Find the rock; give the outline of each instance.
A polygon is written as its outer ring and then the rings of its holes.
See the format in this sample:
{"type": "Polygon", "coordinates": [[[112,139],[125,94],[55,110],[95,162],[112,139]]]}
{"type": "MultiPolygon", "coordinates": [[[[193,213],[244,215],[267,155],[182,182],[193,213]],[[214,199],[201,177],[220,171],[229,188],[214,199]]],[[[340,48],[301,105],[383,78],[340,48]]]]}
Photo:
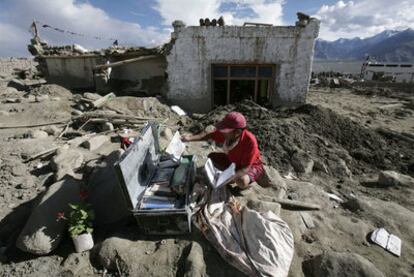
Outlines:
{"type": "Polygon", "coordinates": [[[49,135],[54,136],[58,136],[60,134],[61,130],[61,129],[54,125],[49,125],[51,126],[44,127],[43,130],[44,131],[49,135]]]}
{"type": "Polygon", "coordinates": [[[34,139],[43,139],[48,137],[48,133],[44,132],[46,131],[37,130],[33,130],[29,132],[29,136],[34,139]]]}
{"type": "Polygon", "coordinates": [[[58,150],[56,154],[50,162],[50,165],[55,172],[56,172],[55,177],[55,181],[62,179],[65,175],[69,175],[73,177],[79,177],[75,174],[75,170],[81,167],[84,160],[82,153],[74,149],[67,149],[63,148],[58,150]]]}
{"type": "Polygon", "coordinates": [[[102,131],[109,131],[114,130],[114,128],[113,124],[109,122],[106,122],[101,125],[102,127],[102,131]]]}
{"type": "Polygon", "coordinates": [[[12,174],[15,176],[22,176],[26,174],[27,172],[27,168],[23,164],[20,164],[13,166],[12,170],[12,174]]]}
{"type": "Polygon", "coordinates": [[[277,191],[277,197],[282,198],[285,196],[286,192],[286,184],[284,180],[276,169],[270,166],[264,166],[264,174],[257,180],[257,184],[262,187],[264,188],[269,187],[277,191]]]}
{"type": "Polygon", "coordinates": [[[39,95],[35,96],[35,102],[41,102],[45,101],[49,99],[49,96],[47,95],[39,95]]]}
{"type": "Polygon", "coordinates": [[[353,253],[342,253],[331,251],[326,252],[317,256],[310,260],[304,263],[305,270],[304,271],[306,276],[318,277],[322,276],[327,277],[346,277],[350,276],[355,277],[385,277],[383,273],[378,270],[372,263],[365,258],[357,254],[353,253]]]}
{"type": "Polygon", "coordinates": [[[202,277],[207,275],[206,272],[206,265],[204,259],[203,250],[199,243],[192,241],[190,251],[186,259],[185,264],[185,272],[184,277],[202,277]]]}
{"type": "Polygon", "coordinates": [[[17,79],[13,79],[9,81],[7,86],[10,87],[12,87],[16,89],[16,90],[23,91],[26,89],[26,85],[21,81],[17,79]]]}
{"type": "Polygon", "coordinates": [[[7,103],[19,103],[22,101],[18,98],[8,98],[4,101],[7,103]]]}
{"type": "Polygon", "coordinates": [[[7,87],[3,89],[3,94],[8,95],[13,94],[17,94],[19,92],[16,88],[12,87],[7,87]]]}
{"type": "Polygon", "coordinates": [[[75,116],[79,116],[83,114],[83,112],[79,110],[75,109],[73,110],[72,110],[71,114],[75,116]]]}
{"type": "Polygon", "coordinates": [[[169,141],[171,141],[173,137],[174,134],[173,133],[171,129],[167,127],[165,128],[160,132],[160,136],[164,138],[169,141]]]}
{"type": "Polygon", "coordinates": [[[104,135],[97,135],[99,136],[95,136],[88,140],[81,144],[90,151],[94,151],[96,150],[104,144],[109,141],[109,137],[108,137],[104,135]]]}
{"type": "Polygon", "coordinates": [[[125,201],[118,183],[118,179],[114,167],[114,163],[119,160],[120,157],[124,151],[120,149],[111,153],[106,159],[97,164],[94,170],[90,176],[88,185],[90,194],[88,201],[92,204],[95,214],[95,223],[98,225],[102,225],[117,222],[131,215],[127,208],[125,201]]]}
{"type": "Polygon", "coordinates": [[[72,253],[67,257],[63,263],[63,267],[64,275],[62,276],[89,276],[93,275],[92,267],[89,260],[89,252],[85,252],[81,253],[72,253]]]}
{"type": "Polygon", "coordinates": [[[315,160],[314,163],[313,170],[318,171],[319,171],[323,172],[327,174],[329,173],[328,168],[326,165],[326,164],[319,160],[315,160]]]}
{"type": "Polygon", "coordinates": [[[98,245],[94,253],[95,259],[100,265],[109,270],[120,271],[122,276],[160,276],[171,277],[176,276],[176,266],[180,258],[182,250],[186,246],[181,243],[176,244],[174,239],[163,239],[164,243],[159,243],[149,240],[137,240],[135,236],[128,240],[131,234],[121,234],[107,239],[98,245]]]}
{"type": "Polygon", "coordinates": [[[95,101],[96,100],[100,99],[102,96],[96,93],[85,92],[84,94],[83,92],[83,97],[87,99],[95,101]]]}
{"type": "Polygon", "coordinates": [[[347,166],[344,160],[340,159],[341,158],[336,158],[336,160],[328,160],[328,164],[330,171],[333,176],[340,177],[352,178],[352,173],[348,167],[347,166]]]}
{"type": "Polygon", "coordinates": [[[378,184],[385,186],[414,186],[414,179],[410,176],[398,173],[394,171],[381,171],[378,177],[378,184]]]}
{"type": "Polygon", "coordinates": [[[310,155],[305,152],[301,151],[297,151],[299,152],[294,153],[291,158],[291,163],[296,172],[308,174],[308,173],[312,172],[314,164],[314,162],[310,156],[310,155]]]}
{"type": "Polygon", "coordinates": [[[16,246],[23,251],[34,254],[40,255],[44,255],[48,254],[56,248],[67,231],[66,222],[56,220],[57,213],[62,211],[67,214],[69,212],[69,208],[68,204],[79,201],[80,183],[72,178],[65,178],[65,179],[51,185],[34,208],[27,222],[16,241],[16,246]]]}
{"type": "Polygon", "coordinates": [[[364,206],[359,199],[355,198],[350,198],[350,199],[343,203],[342,206],[347,209],[351,211],[351,212],[355,212],[364,211],[364,206]]]}
{"type": "Polygon", "coordinates": [[[249,200],[247,204],[247,205],[249,208],[261,213],[265,213],[266,212],[271,211],[277,215],[281,214],[280,213],[281,206],[279,203],[271,202],[260,200],[249,200]]]}

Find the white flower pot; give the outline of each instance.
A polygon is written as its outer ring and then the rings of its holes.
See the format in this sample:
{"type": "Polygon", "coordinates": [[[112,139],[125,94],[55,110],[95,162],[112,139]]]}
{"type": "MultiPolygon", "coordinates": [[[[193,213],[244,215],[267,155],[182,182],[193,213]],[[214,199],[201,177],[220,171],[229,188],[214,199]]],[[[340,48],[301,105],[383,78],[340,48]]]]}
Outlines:
{"type": "Polygon", "coordinates": [[[72,238],[76,252],[79,253],[92,249],[94,245],[92,234],[88,233],[85,233],[72,238]]]}

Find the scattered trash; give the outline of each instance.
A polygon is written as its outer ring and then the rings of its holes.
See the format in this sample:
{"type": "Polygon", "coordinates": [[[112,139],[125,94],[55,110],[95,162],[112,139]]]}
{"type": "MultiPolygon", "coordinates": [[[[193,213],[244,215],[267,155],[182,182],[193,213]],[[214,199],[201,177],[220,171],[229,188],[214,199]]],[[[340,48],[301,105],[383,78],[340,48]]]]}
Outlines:
{"type": "Polygon", "coordinates": [[[330,193],[324,192],[325,195],[329,197],[329,199],[333,200],[339,203],[343,203],[344,201],[343,199],[336,195],[332,193],[330,193]]]}
{"type": "Polygon", "coordinates": [[[171,110],[178,114],[179,116],[183,116],[187,115],[185,111],[180,108],[179,106],[173,105],[172,107],[171,105],[171,110]]]}
{"type": "Polygon", "coordinates": [[[306,227],[309,229],[315,228],[315,225],[313,221],[312,217],[309,213],[305,212],[300,212],[301,217],[306,227]]]}
{"type": "Polygon", "coordinates": [[[371,241],[376,244],[380,246],[393,254],[399,257],[401,254],[401,239],[395,235],[389,233],[383,228],[378,228],[373,231],[370,237],[371,241]]]}

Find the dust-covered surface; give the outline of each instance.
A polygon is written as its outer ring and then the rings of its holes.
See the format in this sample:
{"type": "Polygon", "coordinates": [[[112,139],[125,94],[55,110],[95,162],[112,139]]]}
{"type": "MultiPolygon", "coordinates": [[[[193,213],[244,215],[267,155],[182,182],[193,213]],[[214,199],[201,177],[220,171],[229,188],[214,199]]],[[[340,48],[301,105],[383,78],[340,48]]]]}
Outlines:
{"type": "MultiPolygon", "coordinates": [[[[165,146],[175,130],[197,132],[219,120],[226,112],[236,110],[246,114],[249,129],[256,135],[265,162],[278,170],[287,183],[287,198],[320,205],[319,211],[305,211],[283,208],[279,215],[290,225],[295,241],[295,253],[289,276],[411,276],[414,272],[414,211],[413,194],[414,184],[408,176],[388,183],[386,179],[377,180],[382,170],[391,170],[414,177],[413,116],[412,95],[402,93],[399,97],[370,94],[360,95],[344,90],[326,90],[312,91],[308,94],[309,104],[293,110],[270,111],[250,102],[221,107],[204,116],[178,117],[161,99],[117,96],[100,108],[92,109],[90,100],[100,99],[100,95],[88,93],[74,93],[53,84],[29,86],[22,90],[7,87],[8,82],[17,76],[2,76],[0,88],[0,261],[0,276],[244,276],[238,270],[227,264],[195,227],[191,235],[182,236],[148,237],[140,233],[133,218],[127,217],[119,198],[113,164],[122,152],[119,134],[125,127],[138,131],[147,119],[156,120],[169,129],[161,133],[161,143],[165,146]],[[95,248],[84,253],[75,253],[70,237],[64,232],[59,245],[49,253],[39,256],[24,252],[16,247],[16,241],[33,211],[39,209],[38,202],[46,197],[51,188],[65,183],[67,177],[76,185],[89,187],[91,201],[100,216],[97,220],[94,233],[95,248]],[[402,239],[402,257],[397,257],[368,241],[368,234],[380,226],[402,239]],[[329,198],[326,192],[336,194],[343,202],[329,198]],[[39,157],[33,155],[53,148],[57,149],[39,157]],[[314,226],[306,226],[303,219],[311,220],[314,226]]],[[[275,192],[253,184],[252,188],[236,196],[243,201],[263,201],[276,196],[275,192]]],[[[187,144],[187,152],[197,155],[197,164],[201,166],[214,145],[206,142],[195,142],[187,144]]],[[[53,209],[48,216],[54,217],[53,209]]]]}

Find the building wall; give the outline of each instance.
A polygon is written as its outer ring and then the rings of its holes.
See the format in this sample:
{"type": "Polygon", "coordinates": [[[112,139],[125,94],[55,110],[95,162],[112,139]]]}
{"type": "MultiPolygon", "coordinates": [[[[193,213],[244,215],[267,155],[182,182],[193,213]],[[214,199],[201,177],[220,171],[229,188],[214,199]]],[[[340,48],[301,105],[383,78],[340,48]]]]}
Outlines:
{"type": "Polygon", "coordinates": [[[63,86],[70,89],[85,88],[94,88],[95,84],[93,72],[94,65],[105,63],[105,58],[97,56],[67,56],[69,57],[61,56],[51,56],[49,57],[44,57],[44,60],[47,66],[47,74],[46,78],[49,83],[55,83],[63,86]]]}
{"type": "Polygon", "coordinates": [[[311,64],[313,59],[314,41],[318,34],[319,28],[319,20],[311,19],[305,27],[294,26],[250,27],[235,26],[213,27],[184,27],[176,26],[172,35],[175,40],[170,53],[167,57],[168,91],[167,96],[170,101],[189,111],[198,112],[206,112],[212,108],[211,76],[211,64],[218,63],[227,63],[236,64],[241,63],[276,64],[276,72],[274,92],[272,99],[272,106],[293,105],[304,103],[309,84],[311,64]]]}
{"type": "Polygon", "coordinates": [[[35,70],[35,66],[38,64],[33,59],[19,58],[3,58],[5,59],[0,59],[0,74],[5,76],[9,76],[13,74],[14,73],[14,69],[20,69],[20,70],[24,69],[28,69],[35,70]]]}
{"type": "MultiPolygon", "coordinates": [[[[110,74],[110,79],[116,82],[127,82],[137,90],[145,92],[149,95],[159,94],[165,82],[165,78],[166,62],[165,57],[159,57],[151,59],[133,62],[116,67],[113,67],[110,74]]],[[[111,62],[117,61],[116,59],[111,62]]]]}

